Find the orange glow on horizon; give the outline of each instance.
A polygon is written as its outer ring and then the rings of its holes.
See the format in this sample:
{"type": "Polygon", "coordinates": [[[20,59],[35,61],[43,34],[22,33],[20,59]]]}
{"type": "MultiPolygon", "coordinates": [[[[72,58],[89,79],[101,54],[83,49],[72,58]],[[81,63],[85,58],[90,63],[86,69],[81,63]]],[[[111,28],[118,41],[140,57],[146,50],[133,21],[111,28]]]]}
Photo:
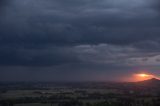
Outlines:
{"type": "Polygon", "coordinates": [[[134,74],[133,77],[135,81],[140,81],[147,80],[153,78],[155,78],[155,76],[151,74],[141,73],[139,74],[134,74]]]}
{"type": "Polygon", "coordinates": [[[137,76],[142,77],[147,77],[151,75],[146,74],[137,74],[137,76]]]}
{"type": "Polygon", "coordinates": [[[154,78],[160,79],[158,76],[152,74],[146,73],[136,73],[131,75],[130,75],[127,77],[123,77],[123,79],[121,79],[122,81],[129,82],[134,82],[148,80],[154,78]]]}

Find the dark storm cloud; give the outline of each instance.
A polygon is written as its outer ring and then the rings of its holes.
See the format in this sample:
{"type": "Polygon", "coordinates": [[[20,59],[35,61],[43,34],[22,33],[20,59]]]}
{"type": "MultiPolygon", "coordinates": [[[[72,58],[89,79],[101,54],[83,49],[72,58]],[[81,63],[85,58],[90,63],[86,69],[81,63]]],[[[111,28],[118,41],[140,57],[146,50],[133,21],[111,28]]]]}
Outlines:
{"type": "Polygon", "coordinates": [[[153,56],[157,56],[159,52],[160,31],[159,12],[159,2],[151,0],[100,0],[102,1],[94,0],[38,0],[40,1],[32,0],[11,0],[13,1],[5,0],[8,2],[1,0],[1,7],[6,11],[1,12],[0,23],[0,48],[1,46],[0,55],[1,59],[0,61],[0,65],[11,66],[9,65],[16,66],[44,66],[59,65],[76,63],[95,64],[105,64],[109,66],[113,63],[113,67],[117,64],[121,64],[124,66],[134,62],[133,60],[139,61],[139,58],[145,58],[151,55],[153,56]],[[119,61],[115,60],[119,57],[119,61]],[[134,53],[132,50],[129,49],[134,49],[134,53]]]}
{"type": "Polygon", "coordinates": [[[152,7],[158,10],[160,9],[160,1],[159,0],[155,0],[153,3],[152,7]]]}
{"type": "Polygon", "coordinates": [[[0,0],[0,12],[4,11],[3,10],[3,7],[6,5],[7,1],[8,0],[0,0]]]}
{"type": "Polygon", "coordinates": [[[7,0],[0,0],[0,5],[2,6],[6,4],[7,2],[7,0]]]}
{"type": "Polygon", "coordinates": [[[3,66],[9,66],[7,65],[14,66],[46,66],[59,65],[68,63],[77,63],[78,61],[78,60],[75,56],[71,55],[69,55],[73,52],[68,49],[66,50],[62,48],[53,47],[49,49],[28,49],[16,48],[8,47],[4,47],[0,49],[0,59],[1,57],[0,65],[3,66]]]}
{"type": "Polygon", "coordinates": [[[1,37],[2,42],[7,43],[12,43],[16,42],[21,44],[22,43],[35,43],[41,44],[66,45],[89,44],[109,43],[112,44],[128,44],[143,40],[153,39],[159,39],[159,29],[153,28],[159,25],[155,19],[156,18],[155,13],[148,5],[142,5],[141,1],[145,4],[144,0],[140,0],[140,6],[136,5],[137,2],[132,1],[130,2],[136,4],[132,5],[126,0],[121,0],[118,4],[118,1],[104,0],[100,2],[96,0],[78,1],[80,0],[72,1],[74,0],[67,1],[61,0],[63,1],[58,1],[54,0],[54,1],[49,0],[45,1],[41,0],[38,2],[29,0],[23,1],[15,0],[15,4],[14,4],[8,9],[6,16],[2,17],[4,22],[1,23],[5,24],[1,32],[4,36],[1,37]],[[12,40],[8,39],[10,36],[12,32],[12,40]],[[126,2],[128,5],[130,6],[126,6],[126,2]],[[139,8],[136,10],[133,8],[139,8]],[[15,19],[13,21],[9,19],[15,19]],[[151,28],[151,30],[147,29],[151,28]]]}

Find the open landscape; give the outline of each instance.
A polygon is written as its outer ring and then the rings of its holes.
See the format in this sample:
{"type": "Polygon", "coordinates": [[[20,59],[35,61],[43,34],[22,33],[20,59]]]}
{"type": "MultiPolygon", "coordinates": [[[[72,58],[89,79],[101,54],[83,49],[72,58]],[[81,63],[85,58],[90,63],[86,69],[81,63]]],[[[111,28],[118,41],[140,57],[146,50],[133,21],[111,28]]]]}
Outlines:
{"type": "Polygon", "coordinates": [[[0,106],[159,106],[160,104],[160,80],[154,78],[148,80],[137,82],[83,82],[65,82],[67,83],[61,82],[56,83],[54,82],[36,82],[32,83],[30,82],[4,83],[0,83],[1,86],[0,91],[0,106]]]}
{"type": "Polygon", "coordinates": [[[0,0],[0,106],[160,106],[160,0],[0,0]]]}

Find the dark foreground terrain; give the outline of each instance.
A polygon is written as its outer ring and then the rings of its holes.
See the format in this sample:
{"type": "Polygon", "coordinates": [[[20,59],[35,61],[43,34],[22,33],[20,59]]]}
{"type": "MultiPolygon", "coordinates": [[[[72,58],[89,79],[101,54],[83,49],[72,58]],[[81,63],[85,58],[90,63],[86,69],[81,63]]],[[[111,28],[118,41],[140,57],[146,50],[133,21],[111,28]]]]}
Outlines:
{"type": "Polygon", "coordinates": [[[129,83],[124,83],[102,82],[78,82],[66,83],[58,82],[60,83],[50,82],[19,82],[15,83],[11,82],[1,82],[0,85],[0,106],[160,106],[160,81],[156,79],[150,79],[152,80],[141,81],[143,82],[129,83]]]}

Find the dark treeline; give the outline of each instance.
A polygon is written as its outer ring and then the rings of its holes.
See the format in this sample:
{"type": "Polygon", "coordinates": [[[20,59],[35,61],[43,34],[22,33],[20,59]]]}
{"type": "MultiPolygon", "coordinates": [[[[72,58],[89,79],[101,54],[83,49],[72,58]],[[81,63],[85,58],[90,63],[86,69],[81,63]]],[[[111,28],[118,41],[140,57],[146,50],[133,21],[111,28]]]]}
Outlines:
{"type": "Polygon", "coordinates": [[[11,99],[1,100],[0,102],[0,106],[14,106],[15,104],[19,104],[36,103],[47,104],[51,104],[51,106],[55,106],[53,105],[56,104],[59,106],[160,106],[160,97],[147,97],[142,98],[136,97],[129,97],[121,98],[123,97],[116,98],[112,97],[107,99],[101,98],[102,101],[100,102],[86,102],[88,101],[92,101],[100,99],[99,96],[92,98],[75,98],[60,96],[53,96],[51,97],[38,97],[32,98],[34,97],[27,97],[16,99],[11,99]]]}
{"type": "Polygon", "coordinates": [[[53,83],[55,84],[49,83],[26,83],[22,84],[17,83],[13,84],[7,83],[1,84],[0,89],[0,106],[15,106],[19,106],[22,104],[28,104],[25,106],[30,106],[30,102],[34,106],[34,104],[41,104],[45,106],[160,106],[160,81],[156,79],[152,79],[147,81],[135,83],[68,83],[59,83],[53,83]],[[15,88],[19,88],[18,90],[15,88]]]}

